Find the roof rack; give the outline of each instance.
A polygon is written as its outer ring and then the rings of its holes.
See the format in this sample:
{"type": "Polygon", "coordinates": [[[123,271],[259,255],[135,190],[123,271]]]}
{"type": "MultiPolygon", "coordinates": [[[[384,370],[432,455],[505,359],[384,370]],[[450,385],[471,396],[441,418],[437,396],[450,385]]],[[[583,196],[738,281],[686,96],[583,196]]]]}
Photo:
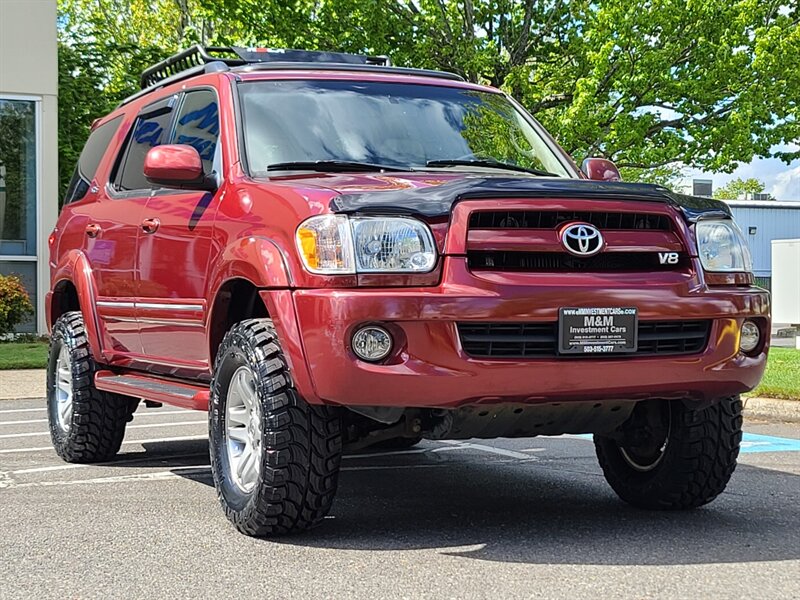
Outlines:
{"type": "Polygon", "coordinates": [[[148,93],[152,88],[161,87],[204,73],[222,72],[227,71],[232,67],[245,67],[249,70],[280,70],[321,67],[343,71],[360,71],[367,70],[397,74],[418,75],[463,81],[461,76],[448,72],[392,66],[388,56],[372,56],[331,52],[284,49],[229,47],[195,45],[172,56],[146,69],[140,76],[140,91],[124,99],[118,106],[122,106],[148,93]]]}
{"type": "Polygon", "coordinates": [[[206,47],[195,45],[168,58],[148,68],[141,74],[140,85],[143,90],[169,79],[171,83],[178,79],[178,75],[192,76],[205,70],[196,68],[216,63],[228,66],[237,66],[267,63],[321,63],[359,65],[391,66],[391,60],[385,56],[371,56],[331,52],[286,49],[227,47],[206,47]]]}
{"type": "Polygon", "coordinates": [[[143,90],[167,79],[191,70],[193,73],[204,70],[195,67],[202,67],[213,62],[219,62],[229,66],[246,64],[241,57],[235,54],[231,47],[204,47],[198,44],[180,52],[160,62],[155,64],[143,71],[140,77],[140,86],[143,90]]]}

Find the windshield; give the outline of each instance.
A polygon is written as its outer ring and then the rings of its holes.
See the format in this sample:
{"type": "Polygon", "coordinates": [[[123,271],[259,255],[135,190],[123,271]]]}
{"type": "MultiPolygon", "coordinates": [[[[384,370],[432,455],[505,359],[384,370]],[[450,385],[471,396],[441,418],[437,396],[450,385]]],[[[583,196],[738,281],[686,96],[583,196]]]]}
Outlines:
{"type": "Polygon", "coordinates": [[[451,87],[395,83],[315,80],[250,81],[239,86],[248,166],[253,175],[266,175],[271,165],[282,167],[281,163],[306,163],[320,161],[340,161],[369,163],[388,167],[416,169],[445,168],[491,168],[490,163],[504,163],[561,177],[571,177],[567,169],[523,115],[502,94],[451,87]]]}

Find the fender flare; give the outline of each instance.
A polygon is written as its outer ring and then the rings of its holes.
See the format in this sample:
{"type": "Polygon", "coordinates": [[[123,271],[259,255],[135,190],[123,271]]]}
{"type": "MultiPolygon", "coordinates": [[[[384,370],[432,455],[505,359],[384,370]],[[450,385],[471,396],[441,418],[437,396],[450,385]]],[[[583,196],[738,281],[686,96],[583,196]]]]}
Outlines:
{"type": "MultiPolygon", "coordinates": [[[[76,289],[80,308],[83,318],[90,349],[95,359],[99,360],[103,358],[99,324],[97,316],[96,303],[96,289],[93,272],[88,260],[84,253],[74,248],[66,253],[54,270],[52,278],[51,292],[48,296],[48,302],[53,303],[54,292],[61,282],[70,282],[76,289]]],[[[52,303],[48,307],[48,314],[53,315],[52,303]]]]}
{"type": "MultiPolygon", "coordinates": [[[[208,278],[208,287],[206,321],[207,345],[210,350],[213,343],[213,326],[217,302],[221,290],[229,281],[240,280],[250,283],[257,290],[288,290],[292,285],[292,279],[285,255],[278,244],[270,238],[252,236],[234,241],[219,254],[215,265],[208,278]]],[[[271,305],[271,300],[267,300],[267,310],[271,316],[277,308],[271,305]]]]}
{"type": "Polygon", "coordinates": [[[212,305],[220,288],[228,281],[235,279],[247,280],[257,288],[287,288],[292,287],[292,275],[284,253],[278,244],[270,238],[252,236],[234,241],[221,252],[216,265],[209,278],[209,288],[212,292],[207,300],[212,305]]]}

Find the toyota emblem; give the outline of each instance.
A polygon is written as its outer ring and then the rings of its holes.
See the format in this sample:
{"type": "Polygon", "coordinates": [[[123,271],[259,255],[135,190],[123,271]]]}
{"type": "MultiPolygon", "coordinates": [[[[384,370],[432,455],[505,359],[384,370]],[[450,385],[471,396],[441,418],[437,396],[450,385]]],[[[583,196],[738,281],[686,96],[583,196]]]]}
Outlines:
{"type": "Polygon", "coordinates": [[[565,249],[573,255],[581,257],[589,257],[598,254],[604,247],[604,240],[600,231],[592,225],[587,223],[573,223],[564,227],[560,233],[560,240],[565,249]]]}

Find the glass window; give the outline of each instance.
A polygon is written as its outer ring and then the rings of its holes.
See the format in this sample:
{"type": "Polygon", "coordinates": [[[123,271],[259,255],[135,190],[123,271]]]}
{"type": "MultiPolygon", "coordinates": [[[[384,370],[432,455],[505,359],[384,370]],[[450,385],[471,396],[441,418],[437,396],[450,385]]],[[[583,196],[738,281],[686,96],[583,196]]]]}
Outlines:
{"type": "Polygon", "coordinates": [[[167,138],[172,116],[172,108],[175,98],[171,97],[147,107],[137,119],[133,126],[124,159],[121,166],[121,171],[117,178],[117,188],[121,190],[132,190],[149,189],[153,186],[146,179],[143,172],[144,161],[147,153],[150,149],[164,143],[167,138]]]}
{"type": "Polygon", "coordinates": [[[177,120],[172,143],[190,145],[197,149],[203,161],[205,174],[211,173],[219,135],[219,125],[218,104],[215,92],[208,90],[197,90],[186,93],[177,120]]]}
{"type": "Polygon", "coordinates": [[[92,131],[82,151],[71,181],[65,196],[65,203],[75,202],[83,198],[87,192],[90,184],[108,147],[122,120],[122,115],[101,125],[92,131]]]}
{"type": "MultiPolygon", "coordinates": [[[[29,296],[35,312],[37,305],[37,263],[33,261],[0,261],[0,275],[15,275],[21,278],[22,284],[29,296]]],[[[36,329],[35,316],[30,316],[27,321],[17,326],[16,331],[20,333],[34,333],[36,329]]]]}
{"type": "Polygon", "coordinates": [[[16,100],[0,100],[0,255],[23,255],[32,256],[36,254],[36,197],[37,193],[36,164],[36,102],[16,100]]]}
{"type": "Polygon", "coordinates": [[[265,174],[270,164],[327,160],[366,162],[397,167],[426,168],[431,161],[499,161],[530,169],[546,171],[560,177],[570,177],[568,170],[522,113],[501,94],[455,87],[376,82],[297,80],[249,82],[239,85],[248,165],[253,174],[265,174]]]}

